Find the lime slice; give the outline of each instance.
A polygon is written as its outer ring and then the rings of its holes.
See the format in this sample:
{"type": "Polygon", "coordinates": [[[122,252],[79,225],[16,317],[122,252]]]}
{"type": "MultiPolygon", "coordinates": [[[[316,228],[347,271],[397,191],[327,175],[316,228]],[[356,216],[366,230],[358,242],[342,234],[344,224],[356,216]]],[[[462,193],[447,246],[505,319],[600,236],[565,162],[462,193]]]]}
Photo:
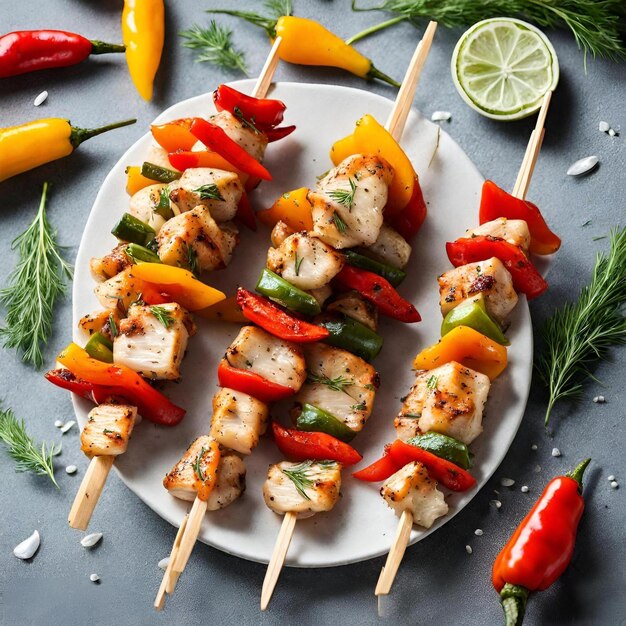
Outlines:
{"type": "Polygon", "coordinates": [[[452,75],[457,89],[464,100],[473,108],[487,117],[500,120],[515,120],[528,116],[540,108],[542,99],[546,92],[555,88],[559,77],[559,66],[555,50],[546,36],[531,24],[512,18],[491,18],[477,23],[465,32],[456,44],[451,63],[452,75]]]}

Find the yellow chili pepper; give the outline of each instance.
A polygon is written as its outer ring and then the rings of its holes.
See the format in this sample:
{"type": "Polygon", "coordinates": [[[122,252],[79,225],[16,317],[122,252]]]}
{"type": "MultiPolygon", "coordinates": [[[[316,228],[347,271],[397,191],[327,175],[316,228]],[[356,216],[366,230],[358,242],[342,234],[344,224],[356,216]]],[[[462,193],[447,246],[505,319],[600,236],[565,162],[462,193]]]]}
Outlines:
{"type": "Polygon", "coordinates": [[[373,65],[372,61],[347,44],[339,37],[328,30],[319,23],[309,19],[291,16],[283,16],[278,19],[275,28],[276,35],[283,38],[279,50],[279,57],[286,62],[302,65],[327,66],[341,68],[367,80],[379,79],[398,88],[399,83],[380,71],[373,65]]]}
{"type": "Polygon", "coordinates": [[[256,212],[259,219],[266,225],[273,226],[279,221],[284,221],[293,231],[308,230],[313,230],[313,223],[311,214],[312,206],[307,197],[309,190],[306,188],[300,188],[295,190],[287,192],[281,195],[271,208],[256,212]]]}
{"type": "Polygon", "coordinates": [[[470,327],[461,325],[456,327],[448,333],[436,344],[421,351],[414,359],[413,368],[420,370],[428,370],[433,369],[451,361],[456,361],[467,367],[485,374],[493,381],[507,366],[507,352],[506,348],[470,327]]]}
{"type": "Polygon", "coordinates": [[[68,120],[57,118],[47,118],[33,121],[19,126],[0,128],[0,182],[26,171],[71,154],[81,143],[90,138],[109,130],[135,123],[135,119],[125,121],[93,129],[85,129],[72,126],[68,120]]]}
{"type": "Polygon", "coordinates": [[[126,190],[129,195],[133,195],[145,187],[155,184],[154,180],[147,178],[141,174],[141,166],[127,166],[125,171],[127,176],[126,190]]]}
{"type": "Polygon", "coordinates": [[[153,91],[153,82],[160,63],[164,40],[165,21],[164,16],[164,0],[125,0],[122,16],[122,27],[123,41],[126,48],[126,58],[131,78],[139,94],[146,100],[151,100],[153,91]]]}

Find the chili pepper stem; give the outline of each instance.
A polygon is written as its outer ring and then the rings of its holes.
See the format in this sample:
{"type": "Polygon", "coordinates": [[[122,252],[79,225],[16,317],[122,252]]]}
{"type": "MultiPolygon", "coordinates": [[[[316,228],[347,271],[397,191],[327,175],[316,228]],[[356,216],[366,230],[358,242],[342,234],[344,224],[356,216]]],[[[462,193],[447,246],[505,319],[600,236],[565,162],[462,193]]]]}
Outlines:
{"type": "Polygon", "coordinates": [[[567,477],[571,478],[577,482],[579,486],[579,492],[582,492],[583,485],[582,481],[583,475],[585,471],[591,460],[591,458],[588,458],[580,463],[574,470],[566,474],[567,477]]]}
{"type": "Polygon", "coordinates": [[[345,40],[346,45],[351,45],[356,42],[368,36],[393,25],[400,22],[404,21],[408,19],[406,16],[397,16],[399,17],[392,18],[381,23],[375,25],[363,30],[349,38],[345,40]]]}
{"type": "Polygon", "coordinates": [[[88,129],[71,126],[70,142],[75,149],[86,140],[98,135],[109,131],[136,123],[137,119],[129,119],[93,129],[88,129]]]}
{"type": "Polygon", "coordinates": [[[391,85],[397,88],[400,88],[401,84],[379,70],[372,64],[371,67],[366,76],[366,80],[371,80],[378,79],[391,85]]]}
{"type": "Polygon", "coordinates": [[[122,44],[113,44],[105,42],[98,40],[90,40],[92,45],[92,49],[90,54],[95,55],[113,53],[122,53],[126,51],[126,46],[122,44]]]}
{"type": "Polygon", "coordinates": [[[524,618],[526,605],[530,591],[523,586],[506,583],[500,593],[501,601],[505,616],[505,626],[521,626],[524,618]]]}

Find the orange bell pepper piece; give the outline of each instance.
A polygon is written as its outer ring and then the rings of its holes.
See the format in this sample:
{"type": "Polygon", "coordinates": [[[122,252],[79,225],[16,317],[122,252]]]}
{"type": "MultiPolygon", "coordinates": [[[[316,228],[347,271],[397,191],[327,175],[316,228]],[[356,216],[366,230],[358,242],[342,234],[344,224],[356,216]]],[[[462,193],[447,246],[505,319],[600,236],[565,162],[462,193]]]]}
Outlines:
{"type": "Polygon", "coordinates": [[[463,365],[486,375],[493,381],[507,366],[507,351],[505,347],[488,338],[472,328],[460,325],[455,328],[444,336],[438,343],[421,351],[415,358],[413,362],[413,367],[418,370],[428,370],[433,369],[451,361],[456,361],[463,365]]]}
{"type": "Polygon", "coordinates": [[[140,263],[133,267],[133,275],[142,280],[156,287],[158,291],[166,293],[175,301],[188,310],[195,311],[208,307],[226,298],[223,293],[205,284],[199,280],[189,271],[178,267],[157,263],[140,263]]]}
{"type": "Polygon", "coordinates": [[[273,206],[268,209],[258,211],[257,215],[261,222],[269,226],[274,226],[278,221],[283,220],[293,231],[309,230],[313,230],[313,223],[311,214],[312,206],[307,197],[309,191],[308,188],[300,188],[295,190],[287,192],[280,196],[273,206]]]}
{"type": "Polygon", "coordinates": [[[141,166],[128,166],[125,171],[127,176],[126,191],[131,196],[147,186],[155,184],[155,181],[145,177],[141,174],[141,166]]]}
{"type": "Polygon", "coordinates": [[[247,319],[243,314],[242,310],[236,300],[236,296],[232,296],[224,299],[209,307],[194,312],[205,319],[216,322],[220,321],[237,323],[248,323],[247,319]]]}
{"type": "Polygon", "coordinates": [[[193,121],[193,118],[182,118],[163,124],[151,126],[152,135],[156,142],[168,152],[173,152],[177,150],[190,150],[196,144],[197,140],[195,136],[191,133],[189,129],[193,121]]]}
{"type": "Polygon", "coordinates": [[[331,160],[336,167],[341,162],[345,159],[354,154],[358,153],[358,151],[355,140],[354,134],[350,134],[334,143],[331,148],[330,155],[331,160]]]}

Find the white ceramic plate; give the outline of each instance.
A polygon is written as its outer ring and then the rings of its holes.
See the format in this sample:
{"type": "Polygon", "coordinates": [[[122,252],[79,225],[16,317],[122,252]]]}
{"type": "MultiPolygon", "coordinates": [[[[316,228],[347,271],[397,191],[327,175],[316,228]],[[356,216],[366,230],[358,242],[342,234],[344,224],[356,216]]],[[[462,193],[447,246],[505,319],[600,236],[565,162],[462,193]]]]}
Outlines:
{"type": "MultiPolygon", "coordinates": [[[[440,317],[436,276],[450,267],[443,242],[460,237],[466,228],[476,225],[482,178],[468,157],[444,131],[436,154],[428,168],[436,143],[437,127],[412,111],[401,142],[416,166],[429,208],[429,215],[415,243],[407,278],[400,288],[401,293],[416,304],[424,321],[410,326],[383,319],[380,330],[386,342],[376,364],[382,383],[368,427],[353,441],[368,463],[379,457],[385,443],[394,440],[393,419],[412,383],[411,361],[416,352],[439,339],[440,317]]],[[[127,452],[114,465],[125,484],[161,517],[177,526],[190,505],[171,497],[161,485],[162,478],[196,436],[208,432],[218,361],[240,328],[236,325],[200,323],[199,333],[192,339],[183,367],[183,382],[166,389],[172,400],[188,410],[185,420],[176,428],[160,428],[144,420],[135,431],[127,452]]],[[[252,203],[258,208],[269,206],[283,191],[315,183],[315,177],[331,166],[328,154],[331,143],[351,132],[357,119],[368,112],[384,123],[393,102],[372,93],[336,86],[286,83],[275,85],[271,95],[287,103],[286,122],[298,125],[296,133],[267,150],[266,164],[275,177],[252,194],[252,203]]],[[[325,567],[353,563],[387,553],[398,521],[379,496],[377,484],[367,484],[352,479],[349,471],[344,471],[341,500],[332,512],[298,522],[286,563],[295,567],[325,567]]],[[[515,435],[524,413],[530,383],[532,356],[531,322],[524,298],[516,309],[510,330],[509,367],[491,388],[482,435],[474,442],[476,488],[463,494],[448,494],[450,512],[428,531],[413,529],[412,544],[440,528],[472,499],[500,464],[515,435]]],[[[265,507],[261,492],[268,465],[282,458],[272,442],[265,439],[247,460],[247,491],[234,505],[206,517],[200,536],[201,540],[224,551],[253,561],[268,562],[282,519],[265,507]]],[[[73,292],[74,321],[98,307],[88,266],[89,257],[106,253],[116,243],[109,230],[128,205],[124,169],[129,164],[141,164],[152,140],[148,133],[129,149],[108,175],[94,203],[78,252],[73,292]]],[[[255,234],[245,231],[232,263],[227,269],[209,276],[212,284],[232,295],[237,283],[252,289],[264,262],[269,242],[268,231],[261,230],[255,234]]],[[[213,113],[212,97],[208,94],[177,103],[157,118],[157,122],[213,113]]],[[[90,406],[84,400],[74,399],[78,420],[83,425],[90,406]]],[[[252,81],[234,83],[242,91],[251,91],[252,81]]],[[[164,547],[174,535],[163,537],[164,547]]],[[[80,345],[86,340],[75,331],[80,345]]]]}

